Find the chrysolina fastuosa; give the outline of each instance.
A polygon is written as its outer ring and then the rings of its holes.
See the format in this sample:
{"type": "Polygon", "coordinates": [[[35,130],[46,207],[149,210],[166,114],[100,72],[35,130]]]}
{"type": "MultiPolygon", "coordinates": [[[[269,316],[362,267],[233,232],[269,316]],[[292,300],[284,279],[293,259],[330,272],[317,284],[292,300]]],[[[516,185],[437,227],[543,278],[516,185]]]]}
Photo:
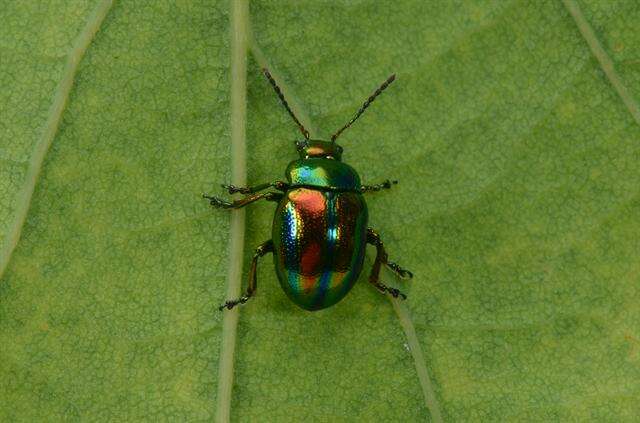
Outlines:
{"type": "Polygon", "coordinates": [[[272,85],[282,104],[298,126],[305,138],[295,142],[300,158],[291,162],[285,172],[287,181],[277,181],[249,187],[222,185],[230,194],[239,193],[247,195],[242,199],[230,201],[214,196],[202,195],[216,208],[237,209],[261,199],[278,202],[272,226],[272,239],[258,246],[253,257],[249,273],[249,285],[244,296],[225,302],[219,309],[230,309],[239,304],[247,302],[256,292],[258,259],[268,253],[274,253],[274,263],[281,287],[294,303],[307,310],[319,310],[336,304],[350,291],[362,270],[366,244],[376,246],[377,254],[368,281],[382,292],[405,299],[405,295],[395,288],[389,287],[379,281],[380,266],[384,264],[402,278],[412,278],[411,272],[390,261],[378,233],[368,226],[368,212],[363,193],[389,188],[398,181],[387,181],[374,185],[361,185],[360,178],[356,170],[341,161],[342,147],[334,143],[339,135],[353,124],[379,95],[394,81],[396,75],[391,75],[364,103],[352,118],[327,141],[311,139],[309,133],[291,110],[281,90],[269,72],[264,68],[264,74],[272,85]],[[258,193],[269,188],[278,190],[258,193]]]}

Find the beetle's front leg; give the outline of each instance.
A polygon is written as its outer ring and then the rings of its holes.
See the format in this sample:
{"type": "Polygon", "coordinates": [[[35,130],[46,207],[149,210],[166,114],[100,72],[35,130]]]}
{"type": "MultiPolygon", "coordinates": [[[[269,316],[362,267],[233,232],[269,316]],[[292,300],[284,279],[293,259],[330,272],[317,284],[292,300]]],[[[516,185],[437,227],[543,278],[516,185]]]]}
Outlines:
{"type": "Polygon", "coordinates": [[[258,259],[268,253],[274,251],[273,241],[269,240],[258,246],[255,251],[252,261],[249,274],[249,285],[244,296],[234,300],[229,300],[219,307],[220,312],[225,309],[223,308],[231,309],[237,305],[246,303],[255,293],[257,286],[257,267],[258,259]]]}
{"type": "Polygon", "coordinates": [[[228,201],[216,196],[209,196],[203,193],[203,198],[208,199],[211,205],[217,208],[232,209],[237,209],[259,200],[264,199],[268,201],[279,201],[283,194],[274,192],[266,192],[268,193],[257,194],[245,197],[241,199],[233,201],[228,201]]]}
{"type": "Polygon", "coordinates": [[[362,193],[373,191],[379,191],[382,189],[390,189],[392,185],[394,185],[398,183],[397,179],[392,181],[388,179],[383,182],[379,184],[371,185],[362,185],[360,189],[362,193]]]}
{"type": "Polygon", "coordinates": [[[284,192],[289,188],[289,184],[283,181],[275,181],[275,182],[260,184],[255,186],[249,187],[239,187],[232,185],[222,184],[222,187],[227,190],[229,194],[239,193],[244,194],[252,194],[261,191],[270,187],[277,189],[284,192]]]}
{"type": "Polygon", "coordinates": [[[396,298],[401,297],[402,299],[406,299],[406,295],[399,291],[398,289],[389,287],[379,281],[379,277],[381,266],[383,264],[387,266],[396,273],[403,278],[409,278],[413,277],[413,273],[388,260],[388,255],[385,250],[383,243],[378,233],[371,228],[367,228],[367,243],[374,245],[376,247],[377,253],[369,279],[369,282],[382,292],[387,292],[396,298]]]}

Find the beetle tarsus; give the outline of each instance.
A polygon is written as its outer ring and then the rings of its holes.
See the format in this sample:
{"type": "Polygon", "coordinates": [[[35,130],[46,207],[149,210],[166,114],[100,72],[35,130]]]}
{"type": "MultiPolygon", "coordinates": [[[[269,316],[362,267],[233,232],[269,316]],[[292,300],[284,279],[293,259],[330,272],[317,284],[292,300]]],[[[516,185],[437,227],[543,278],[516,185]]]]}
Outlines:
{"type": "Polygon", "coordinates": [[[205,194],[203,194],[203,198],[208,199],[210,203],[213,207],[220,208],[232,208],[233,204],[218,197],[214,196],[209,196],[205,194]]]}
{"type": "Polygon", "coordinates": [[[252,192],[251,188],[247,187],[238,187],[234,185],[230,184],[229,185],[225,184],[220,185],[230,194],[239,193],[244,194],[248,194],[252,193],[252,192]]]}
{"type": "Polygon", "coordinates": [[[396,180],[391,180],[387,179],[381,183],[373,185],[365,185],[361,186],[360,191],[363,193],[372,191],[376,192],[381,190],[384,189],[389,189],[394,185],[398,183],[398,181],[396,180]]]}
{"type": "Polygon", "coordinates": [[[225,308],[229,310],[230,310],[237,305],[246,303],[249,299],[251,297],[245,296],[242,297],[236,300],[233,300],[227,301],[222,305],[218,307],[219,311],[223,311],[225,308]]]}
{"type": "Polygon", "coordinates": [[[401,298],[402,300],[406,300],[407,296],[399,290],[396,288],[389,287],[382,283],[378,282],[374,285],[383,293],[387,293],[389,294],[395,298],[401,298]]]}
{"type": "Polygon", "coordinates": [[[409,279],[413,278],[413,274],[410,270],[406,269],[403,268],[396,263],[389,261],[385,265],[397,274],[397,275],[403,279],[409,279]]]}

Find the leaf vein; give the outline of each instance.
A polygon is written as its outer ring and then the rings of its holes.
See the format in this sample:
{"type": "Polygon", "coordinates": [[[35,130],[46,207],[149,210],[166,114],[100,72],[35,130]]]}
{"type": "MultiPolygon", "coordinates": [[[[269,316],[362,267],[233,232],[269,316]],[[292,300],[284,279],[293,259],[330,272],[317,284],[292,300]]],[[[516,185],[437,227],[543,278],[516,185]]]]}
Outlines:
{"type": "Polygon", "coordinates": [[[587,21],[578,4],[575,0],[561,0],[573,18],[581,34],[587,43],[593,55],[595,56],[606,76],[620,97],[635,121],[640,125],[640,107],[624,84],[616,71],[612,60],[602,46],[589,22],[587,21]]]}
{"type": "Polygon", "coordinates": [[[308,114],[300,104],[295,95],[291,91],[284,78],[278,76],[279,74],[277,67],[270,63],[265,55],[251,34],[249,40],[249,48],[254,58],[260,67],[269,69],[269,71],[274,77],[285,96],[291,108],[308,131],[313,135],[318,133],[311,120],[308,114]]]}
{"type": "MultiPolygon", "coordinates": [[[[246,90],[247,34],[249,29],[248,4],[247,0],[234,0],[231,4],[231,90],[230,94],[231,122],[232,183],[239,186],[246,186],[246,90]]],[[[219,364],[216,421],[221,422],[226,422],[230,421],[231,398],[233,384],[234,360],[239,312],[239,307],[224,312],[223,322],[222,341],[219,364]]],[[[245,213],[243,209],[238,209],[231,212],[230,228],[229,265],[227,279],[227,298],[235,298],[239,296],[241,285],[245,229],[245,213]]]]}
{"type": "Polygon", "coordinates": [[[73,43],[72,49],[67,58],[67,62],[60,81],[55,93],[41,137],[36,143],[31,156],[24,182],[17,196],[17,205],[13,220],[9,225],[6,238],[0,248],[0,279],[4,273],[20,238],[22,229],[26,220],[37,181],[46,155],[58,131],[78,69],[79,64],[85,53],[101,26],[113,3],[113,0],[102,0],[88,18],[85,26],[73,43]]]}
{"type": "Polygon", "coordinates": [[[443,421],[439,403],[433,387],[433,384],[429,375],[422,349],[417,337],[415,329],[409,312],[405,305],[400,303],[399,299],[389,298],[398,317],[399,321],[407,339],[408,345],[415,363],[415,367],[427,407],[431,414],[432,420],[437,423],[441,423],[443,421]]]}

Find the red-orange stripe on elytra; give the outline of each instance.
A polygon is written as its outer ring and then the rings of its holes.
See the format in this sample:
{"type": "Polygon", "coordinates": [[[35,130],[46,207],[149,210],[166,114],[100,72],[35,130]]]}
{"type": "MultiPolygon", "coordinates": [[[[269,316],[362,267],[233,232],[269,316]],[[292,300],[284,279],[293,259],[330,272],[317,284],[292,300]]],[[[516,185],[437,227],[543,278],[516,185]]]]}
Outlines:
{"type": "Polygon", "coordinates": [[[309,245],[302,251],[301,258],[300,268],[302,275],[310,276],[311,275],[316,275],[322,270],[319,269],[321,262],[321,249],[320,244],[314,243],[309,245]]]}
{"type": "Polygon", "coordinates": [[[316,213],[321,213],[326,209],[325,200],[322,192],[318,191],[310,190],[302,190],[290,194],[290,198],[295,204],[297,208],[307,213],[315,214],[316,213]]]}
{"type": "Polygon", "coordinates": [[[313,275],[309,276],[303,275],[299,276],[303,291],[307,291],[307,292],[311,290],[316,286],[317,282],[317,276],[313,275]]]}

